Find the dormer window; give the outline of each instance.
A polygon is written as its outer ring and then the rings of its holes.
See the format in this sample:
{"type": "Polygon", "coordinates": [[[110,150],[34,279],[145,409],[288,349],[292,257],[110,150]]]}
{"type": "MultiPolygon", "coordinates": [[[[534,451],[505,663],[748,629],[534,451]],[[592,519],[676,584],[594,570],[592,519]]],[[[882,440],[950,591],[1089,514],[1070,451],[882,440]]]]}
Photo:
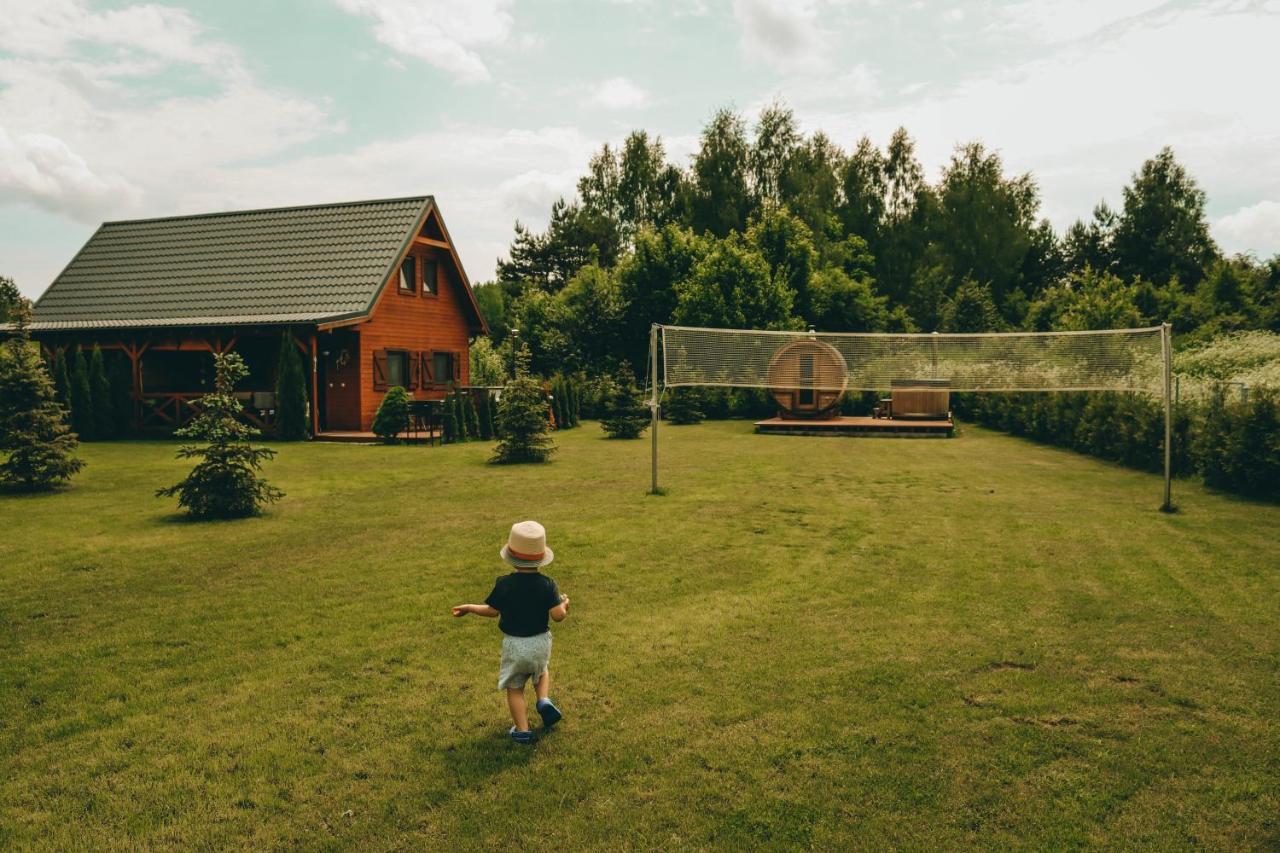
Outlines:
{"type": "Polygon", "coordinates": [[[413,255],[405,258],[401,265],[400,272],[399,287],[401,292],[408,293],[417,293],[417,262],[413,255]]]}

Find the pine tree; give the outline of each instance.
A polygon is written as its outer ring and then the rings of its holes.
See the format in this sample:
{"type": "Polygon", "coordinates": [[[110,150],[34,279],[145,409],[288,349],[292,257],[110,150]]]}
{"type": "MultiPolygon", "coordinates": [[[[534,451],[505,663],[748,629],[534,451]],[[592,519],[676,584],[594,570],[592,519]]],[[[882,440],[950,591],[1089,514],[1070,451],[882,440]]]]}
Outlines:
{"type": "Polygon", "coordinates": [[[74,358],[70,381],[70,390],[71,426],[81,439],[93,439],[92,395],[87,362],[83,350],[78,347],[74,358]]]}
{"type": "Polygon", "coordinates": [[[25,490],[43,490],[67,480],[81,469],[84,463],[72,455],[77,445],[76,437],[67,429],[65,408],[57,402],[54,386],[43,361],[31,344],[27,327],[30,310],[20,303],[15,314],[16,332],[4,345],[0,355],[0,456],[0,484],[25,490]]]}
{"type": "Polygon", "coordinates": [[[610,439],[638,439],[650,422],[650,414],[629,366],[624,362],[616,378],[610,378],[604,396],[604,409],[600,424],[610,439]]]}
{"type": "Polygon", "coordinates": [[[552,398],[552,402],[553,412],[557,429],[568,429],[568,423],[565,413],[563,389],[561,380],[558,378],[553,380],[550,386],[550,391],[552,398]]]}
{"type": "Polygon", "coordinates": [[[534,462],[546,462],[555,449],[548,427],[548,403],[540,382],[529,374],[530,354],[527,344],[522,344],[516,356],[516,378],[506,385],[499,402],[496,423],[498,443],[491,461],[499,464],[534,462]]]}
{"type": "Polygon", "coordinates": [[[387,391],[376,412],[372,425],[372,431],[386,442],[394,443],[400,433],[407,428],[409,413],[409,395],[402,386],[394,386],[387,391]]]}
{"type": "Polygon", "coordinates": [[[186,426],[175,432],[179,437],[205,440],[206,446],[185,445],[178,450],[178,459],[202,459],[184,480],[172,486],[157,490],[157,497],[178,497],[180,506],[197,519],[236,518],[257,514],[263,505],[283,497],[283,493],[258,476],[263,461],[274,457],[275,451],[269,448],[255,448],[249,441],[260,432],[241,420],[239,415],[243,408],[233,393],[235,384],[249,374],[239,353],[215,354],[215,389],[200,399],[200,414],[186,426]]]}
{"type": "Polygon", "coordinates": [[[93,435],[96,439],[103,440],[116,437],[115,430],[115,417],[110,386],[105,366],[103,353],[99,346],[95,346],[90,357],[89,372],[91,407],[93,426],[93,435]]]}
{"type": "Polygon", "coordinates": [[[697,424],[706,418],[702,408],[703,402],[703,395],[700,388],[692,387],[679,387],[671,390],[662,408],[662,412],[670,423],[677,425],[697,424]]]}
{"type": "Polygon", "coordinates": [[[304,368],[300,354],[291,332],[285,331],[282,336],[276,369],[276,415],[275,432],[277,438],[288,441],[305,440],[309,433],[309,409],[304,368]]]}
{"type": "Polygon", "coordinates": [[[132,390],[132,366],[130,360],[121,353],[116,353],[110,360],[108,375],[114,420],[113,431],[116,436],[124,436],[130,433],[132,426],[133,409],[132,390]]]}

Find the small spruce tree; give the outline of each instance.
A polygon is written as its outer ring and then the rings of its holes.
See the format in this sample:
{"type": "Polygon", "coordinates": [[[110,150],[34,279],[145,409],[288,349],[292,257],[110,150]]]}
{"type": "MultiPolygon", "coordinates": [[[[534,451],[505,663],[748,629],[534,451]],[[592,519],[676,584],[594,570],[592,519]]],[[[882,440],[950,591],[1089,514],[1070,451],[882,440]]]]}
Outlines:
{"type": "Polygon", "coordinates": [[[16,333],[5,343],[0,355],[0,484],[28,491],[45,490],[67,480],[81,469],[84,463],[72,455],[77,445],[76,437],[68,429],[65,408],[57,402],[54,386],[43,360],[31,344],[28,331],[29,309],[21,302],[15,310],[16,333]]]}
{"type": "Polygon", "coordinates": [[[571,418],[575,427],[580,425],[581,417],[582,393],[583,390],[581,382],[575,378],[570,382],[571,418]]]}
{"type": "Polygon", "coordinates": [[[504,387],[498,407],[495,425],[498,443],[491,461],[498,464],[546,462],[556,449],[549,432],[547,399],[540,382],[529,374],[531,355],[527,345],[522,343],[516,357],[516,377],[504,387]]]}
{"type": "Polygon", "coordinates": [[[90,395],[94,437],[100,440],[110,439],[116,437],[115,428],[116,424],[112,396],[102,350],[96,345],[92,351],[89,364],[90,395]]]}
{"type": "Polygon", "coordinates": [[[178,497],[179,503],[194,519],[239,518],[257,514],[263,505],[282,498],[284,494],[258,475],[263,461],[274,458],[276,450],[254,447],[249,441],[260,432],[239,418],[243,406],[233,394],[236,383],[249,374],[239,353],[225,353],[214,355],[215,389],[200,399],[200,414],[186,426],[176,431],[178,437],[203,440],[204,446],[184,445],[177,452],[178,459],[201,459],[188,476],[175,485],[157,490],[157,497],[178,497]]]}
{"type": "Polygon", "coordinates": [[[615,379],[611,377],[605,387],[601,425],[609,438],[620,439],[638,439],[650,423],[650,412],[635,381],[634,376],[629,366],[624,362],[615,379]]]}
{"type": "Polygon", "coordinates": [[[662,408],[662,412],[670,423],[677,425],[697,424],[706,418],[703,409],[703,395],[700,388],[692,387],[678,387],[671,390],[662,408]]]}
{"type": "Polygon", "coordinates": [[[304,368],[300,353],[291,332],[285,331],[282,336],[276,369],[276,413],[275,434],[280,440],[293,441],[307,439],[309,432],[309,409],[304,368]]]}
{"type": "Polygon", "coordinates": [[[92,395],[87,361],[82,349],[78,347],[73,362],[70,379],[70,390],[71,426],[81,439],[93,439],[92,395]]]}
{"type": "Polygon", "coordinates": [[[402,386],[394,386],[387,391],[376,412],[372,425],[372,431],[387,443],[395,443],[400,433],[407,428],[409,415],[409,395],[402,386]]]}

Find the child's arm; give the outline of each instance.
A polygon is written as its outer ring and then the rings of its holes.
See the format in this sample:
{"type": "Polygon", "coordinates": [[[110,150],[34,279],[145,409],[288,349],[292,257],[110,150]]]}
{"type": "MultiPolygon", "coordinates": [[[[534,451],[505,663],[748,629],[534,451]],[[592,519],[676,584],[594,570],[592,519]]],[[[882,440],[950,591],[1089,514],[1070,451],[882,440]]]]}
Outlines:
{"type": "Polygon", "coordinates": [[[568,596],[562,594],[560,597],[560,604],[550,609],[549,612],[551,619],[558,623],[563,621],[567,617],[569,604],[569,600],[568,596]]]}
{"type": "Polygon", "coordinates": [[[463,604],[451,608],[452,616],[459,617],[470,614],[492,618],[498,617],[500,614],[498,610],[487,604],[463,604]]]}

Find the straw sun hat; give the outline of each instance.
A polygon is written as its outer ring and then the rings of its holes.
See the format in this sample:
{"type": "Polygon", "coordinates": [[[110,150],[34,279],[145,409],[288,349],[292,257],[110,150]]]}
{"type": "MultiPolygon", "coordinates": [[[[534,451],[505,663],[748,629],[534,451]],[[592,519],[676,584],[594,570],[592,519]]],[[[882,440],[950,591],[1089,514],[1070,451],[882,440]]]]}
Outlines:
{"type": "Polygon", "coordinates": [[[544,527],[537,522],[529,520],[512,524],[507,543],[500,551],[502,558],[516,568],[538,568],[551,563],[554,558],[553,552],[546,544],[546,535],[544,527]]]}

